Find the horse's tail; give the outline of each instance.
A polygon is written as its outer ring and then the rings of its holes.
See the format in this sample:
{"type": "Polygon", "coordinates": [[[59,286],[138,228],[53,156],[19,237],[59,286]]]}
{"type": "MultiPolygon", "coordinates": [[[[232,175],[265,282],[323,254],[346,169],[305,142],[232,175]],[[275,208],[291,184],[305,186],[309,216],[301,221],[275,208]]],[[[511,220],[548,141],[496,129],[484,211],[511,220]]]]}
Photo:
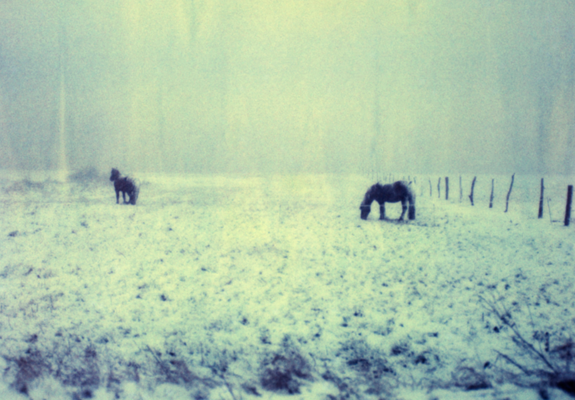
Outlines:
{"type": "Polygon", "coordinates": [[[410,220],[414,220],[415,218],[416,211],[415,206],[416,196],[415,191],[410,182],[407,186],[408,194],[409,209],[408,210],[408,219],[410,220]]]}
{"type": "Polygon", "coordinates": [[[130,200],[130,201],[132,205],[136,205],[137,199],[138,201],[139,191],[139,186],[134,185],[133,199],[132,197],[130,200]]]}
{"type": "Polygon", "coordinates": [[[133,180],[132,183],[134,187],[133,199],[132,204],[135,206],[139,196],[140,186],[139,182],[135,180],[133,180]]]}

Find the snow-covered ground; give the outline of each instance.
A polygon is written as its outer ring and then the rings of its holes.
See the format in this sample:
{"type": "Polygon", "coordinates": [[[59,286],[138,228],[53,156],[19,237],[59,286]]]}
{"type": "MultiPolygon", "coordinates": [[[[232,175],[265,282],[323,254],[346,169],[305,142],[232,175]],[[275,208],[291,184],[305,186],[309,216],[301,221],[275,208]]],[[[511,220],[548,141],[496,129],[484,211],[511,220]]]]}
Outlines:
{"type": "MultiPolygon", "coordinates": [[[[411,176],[417,196],[417,220],[408,222],[380,221],[376,202],[367,221],[360,220],[358,208],[364,193],[377,177],[341,175],[243,177],[231,176],[140,176],[140,195],[137,206],[117,205],[110,181],[61,183],[44,177],[4,172],[0,181],[0,345],[0,398],[193,399],[507,399],[570,398],[560,389],[534,387],[540,379],[513,366],[511,361],[531,370],[547,367],[515,339],[510,324],[554,365],[567,373],[575,330],[575,226],[562,226],[567,184],[574,183],[573,177],[546,177],[545,216],[537,220],[540,178],[516,175],[507,213],[503,213],[511,176],[478,176],[474,208],[467,198],[472,177],[463,176],[463,200],[459,199],[459,176],[450,176],[450,199],[445,201],[443,179],[438,199],[437,177],[411,176]],[[494,208],[488,208],[491,178],[495,178],[494,208]],[[509,325],[495,315],[493,308],[499,310],[509,325]]],[[[398,218],[401,208],[399,204],[387,204],[387,217],[398,218]]]]}

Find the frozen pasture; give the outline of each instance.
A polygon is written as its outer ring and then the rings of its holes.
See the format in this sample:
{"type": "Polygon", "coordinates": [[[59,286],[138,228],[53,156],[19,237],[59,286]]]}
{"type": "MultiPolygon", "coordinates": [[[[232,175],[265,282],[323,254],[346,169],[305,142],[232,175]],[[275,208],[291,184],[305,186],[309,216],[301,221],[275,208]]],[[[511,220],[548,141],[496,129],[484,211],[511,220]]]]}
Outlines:
{"type": "MultiPolygon", "coordinates": [[[[413,185],[417,195],[417,220],[404,223],[380,220],[376,203],[367,221],[359,219],[359,202],[375,178],[357,175],[247,176],[140,176],[140,195],[137,206],[116,205],[112,184],[106,180],[60,182],[40,176],[5,173],[0,181],[0,371],[0,399],[186,399],[512,399],[568,399],[555,377],[571,377],[575,314],[574,226],[562,226],[567,177],[546,178],[545,218],[537,219],[540,177],[516,176],[508,213],[503,212],[510,177],[497,177],[494,208],[488,209],[491,176],[478,177],[473,208],[467,199],[471,177],[464,176],[463,200],[459,200],[458,176],[451,176],[450,200],[437,196],[437,177],[416,176],[413,185]]],[[[387,205],[387,217],[399,217],[400,204],[387,205]]]]}

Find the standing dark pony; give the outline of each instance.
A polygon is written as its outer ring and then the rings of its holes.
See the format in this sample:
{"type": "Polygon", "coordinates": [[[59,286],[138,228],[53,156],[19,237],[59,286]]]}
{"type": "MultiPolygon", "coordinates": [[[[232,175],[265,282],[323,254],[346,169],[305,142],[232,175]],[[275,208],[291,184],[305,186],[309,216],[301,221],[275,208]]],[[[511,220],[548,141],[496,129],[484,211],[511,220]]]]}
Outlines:
{"type": "Polygon", "coordinates": [[[120,173],[117,169],[113,168],[111,172],[110,181],[114,181],[114,187],[116,195],[117,204],[119,204],[119,197],[121,191],[123,196],[124,204],[130,204],[135,205],[137,200],[139,190],[133,181],[133,180],[127,177],[121,177],[120,173]],[[129,202],[126,202],[126,193],[129,197],[129,202]]]}
{"type": "Polygon", "coordinates": [[[394,182],[396,183],[383,185],[376,183],[368,189],[360,206],[361,214],[361,218],[366,220],[370,212],[370,208],[371,204],[374,200],[378,202],[380,206],[380,220],[385,219],[385,202],[395,203],[401,201],[402,205],[402,213],[399,220],[403,220],[404,215],[407,209],[407,205],[409,202],[409,209],[408,216],[409,220],[415,220],[415,195],[407,183],[403,181],[394,182]]]}

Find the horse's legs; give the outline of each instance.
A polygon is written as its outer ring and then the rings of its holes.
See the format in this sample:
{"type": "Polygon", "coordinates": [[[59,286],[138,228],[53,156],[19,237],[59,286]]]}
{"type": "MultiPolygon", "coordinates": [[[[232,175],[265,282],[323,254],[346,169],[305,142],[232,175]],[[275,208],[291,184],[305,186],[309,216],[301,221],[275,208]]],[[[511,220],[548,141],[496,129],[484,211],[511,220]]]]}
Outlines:
{"type": "Polygon", "coordinates": [[[380,205],[380,220],[384,220],[385,218],[385,204],[383,201],[380,205]]]}
{"type": "Polygon", "coordinates": [[[405,200],[403,200],[401,201],[402,205],[402,211],[401,215],[399,219],[399,221],[402,221],[407,209],[407,201],[405,200]]]}
{"type": "Polygon", "coordinates": [[[128,193],[129,197],[129,204],[134,205],[136,204],[137,196],[137,192],[138,191],[134,190],[128,193]]]}
{"type": "Polygon", "coordinates": [[[118,205],[119,203],[119,192],[120,194],[119,190],[116,190],[116,199],[118,205]]]}
{"type": "Polygon", "coordinates": [[[410,202],[409,206],[408,219],[411,220],[415,220],[415,204],[412,202],[410,202]]]}

